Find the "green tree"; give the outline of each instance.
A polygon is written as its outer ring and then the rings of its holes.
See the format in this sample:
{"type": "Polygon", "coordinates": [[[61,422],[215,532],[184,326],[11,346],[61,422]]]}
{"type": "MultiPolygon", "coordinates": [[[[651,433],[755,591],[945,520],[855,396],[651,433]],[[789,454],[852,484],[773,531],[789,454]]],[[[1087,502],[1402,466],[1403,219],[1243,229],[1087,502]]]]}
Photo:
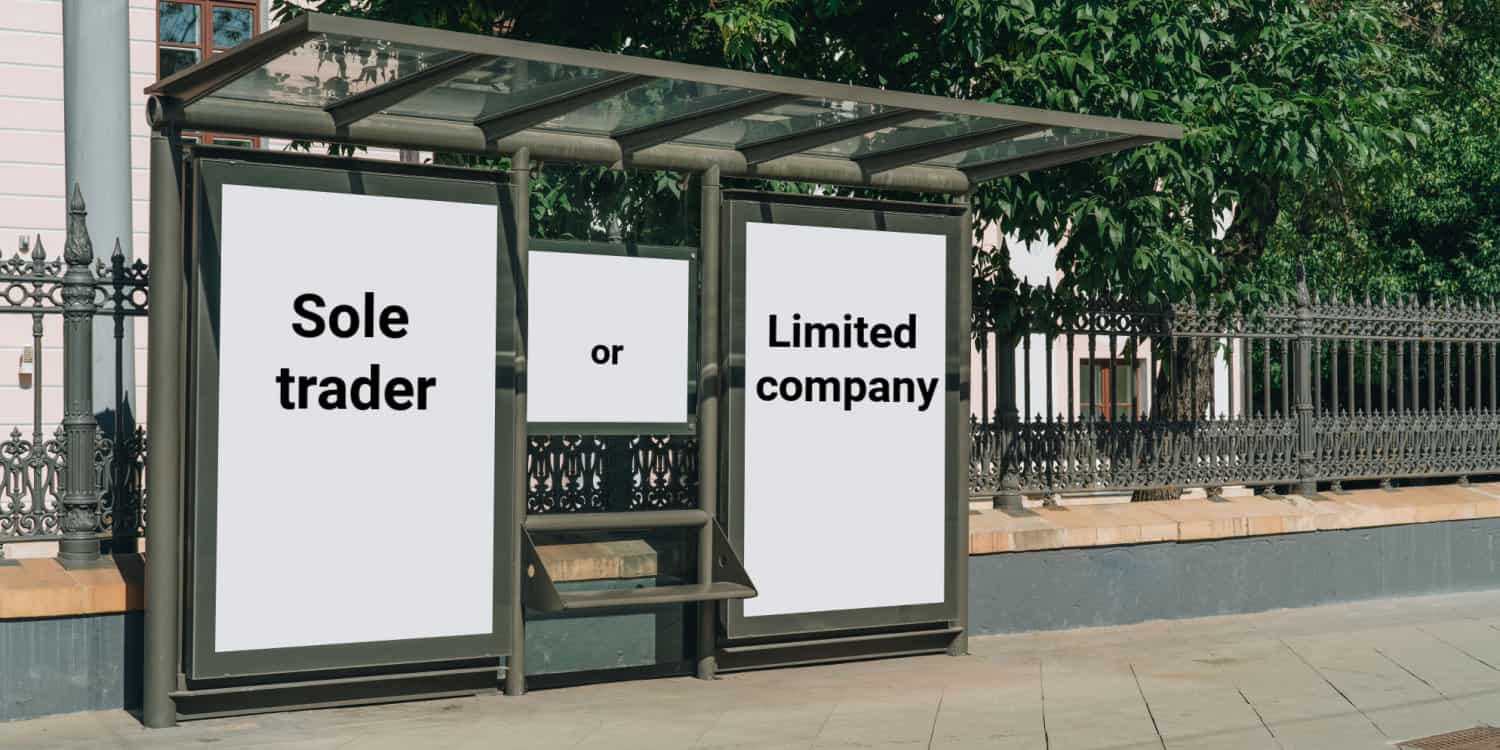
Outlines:
{"type": "Polygon", "coordinates": [[[1430,135],[1395,155],[1391,178],[1346,202],[1344,211],[1316,215],[1304,211],[1295,221],[1283,219],[1273,234],[1262,285],[1288,284],[1298,263],[1306,261],[1310,281],[1321,290],[1346,296],[1493,297],[1500,293],[1500,159],[1500,27],[1500,15],[1493,0],[1453,0],[1443,3],[1411,3],[1396,31],[1418,71],[1421,117],[1432,124],[1430,135]]]}
{"type": "MultiPolygon", "coordinates": [[[[321,10],[631,54],[1086,113],[1181,123],[1185,139],[986,184],[974,194],[978,229],[997,221],[1021,240],[1065,240],[1058,258],[1064,280],[1051,299],[1018,287],[1007,266],[1008,244],[976,252],[976,323],[1011,324],[1032,304],[1061,305],[1100,293],[1145,302],[1194,299],[1221,309],[1254,303],[1272,288],[1275,238],[1308,226],[1332,232],[1331,216],[1351,223],[1368,214],[1391,177],[1410,167],[1408,156],[1429,130],[1427,99],[1439,61],[1417,37],[1438,27],[1421,21],[1440,15],[1451,32],[1452,6],[1407,0],[923,0],[645,0],[552,2],[481,0],[324,0],[321,10]]],[[[1207,345],[1176,347],[1176,358],[1159,369],[1155,407],[1160,417],[1186,418],[1212,379],[1192,376],[1212,365],[1207,345]]],[[[655,221],[685,183],[637,174],[622,179],[640,232],[655,221]]],[[[614,206],[597,198],[604,170],[594,170],[557,192],[558,201],[582,201],[591,207],[571,227],[594,227],[614,206]]],[[[1442,65],[1463,66],[1465,56],[1446,47],[1442,65]]],[[[1386,242],[1401,237],[1393,210],[1386,242]]],[[[1427,231],[1415,215],[1405,222],[1413,234],[1427,231]]],[[[560,219],[537,222],[554,230],[570,225],[560,219]]],[[[283,0],[275,0],[278,14],[297,12],[283,0]]]]}

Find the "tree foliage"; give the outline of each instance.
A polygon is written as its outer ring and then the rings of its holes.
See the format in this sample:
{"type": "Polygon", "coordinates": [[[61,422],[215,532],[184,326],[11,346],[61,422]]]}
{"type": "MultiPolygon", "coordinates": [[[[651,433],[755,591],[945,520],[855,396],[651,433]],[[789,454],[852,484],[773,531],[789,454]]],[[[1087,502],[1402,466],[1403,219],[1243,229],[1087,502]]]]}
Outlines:
{"type": "MultiPolygon", "coordinates": [[[[1292,262],[1319,250],[1313,269],[1378,269],[1391,288],[1440,288],[1495,277],[1495,213],[1494,0],[826,0],[322,0],[318,10],[608,51],[927,93],[1182,124],[1185,139],[986,184],[974,194],[978,228],[997,221],[1015,238],[1061,240],[1062,295],[1103,292],[1147,302],[1195,298],[1221,304],[1247,303],[1287,282],[1292,262]],[[1474,95],[1489,80],[1488,98],[1474,95]]],[[[696,214],[684,176],[587,169],[544,170],[536,202],[540,232],[585,235],[617,220],[626,236],[664,242],[685,239],[696,214]]],[[[976,313],[982,320],[1015,315],[1021,290],[1008,270],[1007,255],[1022,249],[1005,242],[976,253],[976,313]]],[[[302,3],[273,0],[277,15],[299,13],[302,3]]]]}

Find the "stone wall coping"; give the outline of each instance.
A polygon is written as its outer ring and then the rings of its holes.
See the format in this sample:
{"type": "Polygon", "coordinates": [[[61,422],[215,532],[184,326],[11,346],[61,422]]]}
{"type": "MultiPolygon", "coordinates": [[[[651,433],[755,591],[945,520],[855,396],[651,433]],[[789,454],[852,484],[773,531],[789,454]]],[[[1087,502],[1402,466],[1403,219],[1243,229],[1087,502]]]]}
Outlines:
{"type": "Polygon", "coordinates": [[[1310,499],[1295,494],[1279,497],[1252,496],[1088,505],[1048,506],[1020,510],[970,509],[970,555],[1162,542],[1192,541],[1496,517],[1500,517],[1500,482],[1464,486],[1456,484],[1407,487],[1392,491],[1368,489],[1310,499]]]}
{"type": "Polygon", "coordinates": [[[101,614],[140,610],[143,605],[144,559],[138,554],[126,554],[104,559],[98,567],[66,569],[54,558],[20,559],[0,566],[0,620],[101,614]]]}

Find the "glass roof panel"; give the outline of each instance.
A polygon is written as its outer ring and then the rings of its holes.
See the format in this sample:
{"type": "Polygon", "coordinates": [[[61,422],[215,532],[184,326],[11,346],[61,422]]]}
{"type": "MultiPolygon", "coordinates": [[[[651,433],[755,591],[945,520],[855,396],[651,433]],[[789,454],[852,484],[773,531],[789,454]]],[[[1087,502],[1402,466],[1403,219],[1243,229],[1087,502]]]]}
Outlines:
{"type": "Polygon", "coordinates": [[[615,75],[599,69],[570,65],[538,62],[502,57],[475,68],[407,99],[386,111],[391,114],[473,122],[481,117],[515,109],[570,90],[583,87],[615,75]]]}
{"type": "Polygon", "coordinates": [[[582,107],[541,125],[541,129],[593,135],[609,135],[718,107],[730,105],[763,94],[758,90],[676,79],[652,79],[619,95],[582,107]]]}
{"type": "Polygon", "coordinates": [[[457,57],[459,53],[448,50],[331,34],[319,34],[293,49],[235,79],[216,92],[215,96],[253,101],[263,101],[321,108],[335,101],[457,57]]]}
{"type": "Polygon", "coordinates": [[[1044,152],[1115,138],[1119,134],[1103,131],[1073,128],[1054,128],[931,160],[927,163],[956,167],[970,167],[981,164],[1029,156],[1044,152]]]}
{"type": "Polygon", "coordinates": [[[1007,120],[948,113],[934,113],[922,118],[905,122],[865,136],[850,138],[828,146],[812,150],[811,153],[827,156],[852,157],[903,148],[940,139],[967,135],[1016,123],[1007,120]]]}
{"type": "Polygon", "coordinates": [[[682,138],[684,142],[727,148],[732,148],[773,138],[805,132],[814,128],[840,124],[891,110],[891,107],[848,100],[834,100],[819,98],[805,98],[769,108],[764,111],[682,138]]]}
{"type": "MultiPolygon", "coordinates": [[[[470,131],[444,124],[441,138],[407,122],[366,129],[352,127],[384,106],[386,114],[451,123],[474,123],[493,139],[526,127],[558,134],[615,137],[624,152],[649,148],[672,134],[675,142],[720,149],[742,149],[756,164],[792,154],[787,148],[803,148],[802,154],[857,161],[865,170],[845,161],[832,172],[862,184],[875,174],[913,163],[961,169],[1120,138],[1133,139],[1121,147],[1182,136],[1178,126],[1066,113],[743,72],[314,13],[308,13],[153,85],[147,92],[181,102],[187,114],[172,115],[190,123],[194,109],[209,129],[245,118],[246,109],[193,105],[203,98],[285,107],[288,117],[261,128],[282,133],[288,128],[325,137],[343,127],[353,140],[404,148],[467,142],[470,131]],[[321,117],[291,112],[292,108],[325,110],[350,97],[360,98],[321,117]],[[635,129],[664,126],[640,136],[624,137],[635,129]],[[811,137],[778,144],[777,139],[813,133],[811,137]],[[1034,132],[1011,139],[1014,125],[1034,132]],[[818,144],[843,133],[851,137],[818,144]]],[[[782,164],[779,173],[823,180],[828,168],[782,164]]],[[[608,145],[590,142],[589,159],[610,159],[608,145]]],[[[963,177],[931,171],[925,178],[962,181],[963,177]]],[[[665,153],[662,159],[696,165],[702,162],[665,153]]],[[[1089,152],[1076,152],[1063,158],[1086,158],[1089,152]]]]}

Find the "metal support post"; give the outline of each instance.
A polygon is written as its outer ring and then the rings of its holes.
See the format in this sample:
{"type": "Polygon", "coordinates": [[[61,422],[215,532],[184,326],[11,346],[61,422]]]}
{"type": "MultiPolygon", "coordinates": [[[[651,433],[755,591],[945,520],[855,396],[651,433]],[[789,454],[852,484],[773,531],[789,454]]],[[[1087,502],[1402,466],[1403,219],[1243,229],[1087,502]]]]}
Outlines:
{"type": "Polygon", "coordinates": [[[524,567],[522,535],[526,517],[529,477],[527,470],[528,438],[526,400],[526,356],[527,262],[529,246],[530,149],[520,148],[511,157],[509,176],[512,210],[514,214],[516,266],[516,293],[514,381],[514,484],[511,562],[514,577],[511,595],[511,645],[504,682],[504,693],[509,696],[519,696],[525,693],[525,658],[524,567]]]}
{"type": "MultiPolygon", "coordinates": [[[[719,167],[711,166],[701,175],[700,267],[701,271],[699,404],[697,425],[699,485],[698,505],[711,519],[699,530],[698,549],[698,582],[705,585],[713,580],[714,524],[717,509],[720,371],[719,353],[720,323],[720,223],[721,188],[719,167]]],[[[696,675],[700,679],[714,679],[716,672],[716,638],[717,602],[704,601],[698,604],[697,655],[696,675]]]]}
{"type": "MultiPolygon", "coordinates": [[[[957,470],[949,475],[959,477],[957,491],[960,505],[957,516],[956,549],[953,554],[956,567],[954,576],[957,617],[953,625],[961,629],[949,645],[948,655],[960,656],[968,653],[968,611],[969,493],[968,470],[972,445],[970,426],[970,391],[972,368],[969,353],[972,340],[972,284],[962,283],[957,290],[959,301],[959,326],[958,393],[959,403],[956,438],[958,447],[957,470]]],[[[969,194],[961,194],[956,202],[964,208],[960,223],[961,248],[958,262],[966,283],[972,265],[973,229],[969,194]]]]}
{"type": "Polygon", "coordinates": [[[176,687],[181,639],[179,629],[181,542],[183,390],[181,346],[186,291],[183,262],[180,145],[175,132],[168,135],[157,131],[150,140],[150,248],[151,300],[149,309],[148,396],[148,420],[151,430],[147,475],[151,530],[147,536],[143,719],[147,727],[167,727],[176,724],[176,705],[170,694],[176,687]]]}
{"type": "Polygon", "coordinates": [[[99,497],[96,486],[94,454],[98,427],[92,407],[92,379],[93,320],[96,304],[93,272],[90,268],[94,255],[86,224],[86,210],[80,189],[75,184],[69,203],[67,233],[64,252],[66,270],[62,280],[64,323],[64,412],[63,425],[67,455],[65,481],[60,518],[63,534],[57,558],[66,568],[96,565],[101,562],[101,550],[97,530],[99,519],[99,497]]]}
{"type": "Polygon", "coordinates": [[[1021,421],[1016,396],[1016,363],[1015,350],[1020,340],[1013,329],[1012,331],[996,331],[996,423],[998,431],[995,437],[999,458],[999,485],[993,499],[993,508],[1018,510],[1023,507],[1023,499],[1012,453],[1012,441],[1021,421]]]}
{"type": "Polygon", "coordinates": [[[1316,469],[1316,447],[1314,430],[1315,412],[1313,401],[1313,329],[1311,297],[1306,282],[1305,268],[1299,266],[1296,293],[1296,404],[1298,439],[1297,461],[1298,475],[1297,494],[1310,499],[1317,498],[1316,469]]]}

